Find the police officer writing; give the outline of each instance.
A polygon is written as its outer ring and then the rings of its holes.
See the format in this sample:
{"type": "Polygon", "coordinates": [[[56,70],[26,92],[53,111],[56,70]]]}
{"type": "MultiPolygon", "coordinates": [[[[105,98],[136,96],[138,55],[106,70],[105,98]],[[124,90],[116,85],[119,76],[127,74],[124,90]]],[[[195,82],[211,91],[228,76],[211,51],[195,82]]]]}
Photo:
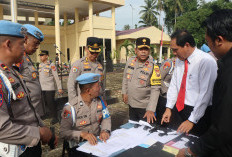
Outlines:
{"type": "MultiPolygon", "coordinates": [[[[87,45],[85,49],[85,52],[87,52],[87,56],[80,59],[73,63],[72,67],[71,68],[68,80],[68,85],[67,83],[68,90],[68,94],[69,102],[75,101],[73,102],[75,102],[78,96],[78,87],[76,83],[76,78],[80,75],[84,73],[97,73],[101,75],[102,76],[100,82],[102,87],[103,72],[103,68],[101,64],[97,61],[97,58],[99,54],[101,51],[101,40],[95,37],[88,37],[87,40],[87,45]]],[[[102,94],[102,90],[101,88],[101,92],[102,94]]]]}
{"type": "MultiPolygon", "coordinates": [[[[44,126],[40,116],[36,113],[35,109],[31,103],[29,92],[22,78],[22,75],[15,70],[12,66],[16,63],[20,62],[24,54],[24,34],[26,33],[26,29],[20,24],[2,20],[0,22],[0,118],[0,156],[6,156],[10,155],[17,156],[21,155],[26,157],[31,156],[39,157],[42,153],[40,141],[43,143],[48,143],[52,136],[51,130],[44,126]]],[[[55,144],[57,144],[57,140],[55,140],[55,144]]]]}
{"type": "Polygon", "coordinates": [[[100,88],[99,80],[101,75],[93,73],[86,73],[81,75],[76,79],[80,87],[81,92],[78,96],[78,101],[73,104],[69,103],[65,105],[62,113],[62,117],[60,129],[60,136],[65,139],[69,141],[69,147],[74,149],[70,152],[75,154],[76,150],[74,147],[82,140],[87,140],[92,145],[97,145],[97,140],[96,136],[100,136],[100,140],[105,141],[110,137],[111,125],[111,118],[105,103],[99,95],[101,86],[100,88]]]}
{"type": "Polygon", "coordinates": [[[27,88],[29,89],[30,93],[31,100],[33,105],[40,116],[43,116],[45,114],[43,101],[42,100],[42,91],[40,83],[39,84],[38,72],[34,66],[32,61],[30,57],[28,56],[34,54],[38,48],[41,42],[43,41],[44,37],[42,33],[38,28],[34,26],[29,24],[25,24],[24,27],[27,28],[27,33],[25,37],[25,41],[24,45],[25,49],[25,53],[23,57],[23,59],[20,63],[16,64],[18,66],[19,70],[19,71],[22,75],[24,80],[25,80],[27,88]]]}
{"type": "Polygon", "coordinates": [[[57,109],[54,98],[55,96],[55,81],[56,83],[59,94],[61,94],[63,93],[60,79],[59,79],[57,71],[55,64],[54,64],[48,60],[49,52],[45,50],[44,50],[39,53],[41,62],[39,66],[39,79],[41,86],[46,106],[48,106],[52,117],[53,119],[52,118],[51,124],[54,124],[58,122],[57,115],[57,109]]]}
{"type": "Polygon", "coordinates": [[[161,77],[159,67],[154,63],[154,59],[150,55],[150,38],[141,37],[136,40],[136,48],[135,50],[136,56],[130,58],[127,63],[124,72],[122,87],[122,95],[124,103],[129,104],[129,116],[131,120],[139,121],[147,117],[147,122],[152,123],[156,120],[155,114],[157,103],[159,97],[161,82],[161,77]]]}

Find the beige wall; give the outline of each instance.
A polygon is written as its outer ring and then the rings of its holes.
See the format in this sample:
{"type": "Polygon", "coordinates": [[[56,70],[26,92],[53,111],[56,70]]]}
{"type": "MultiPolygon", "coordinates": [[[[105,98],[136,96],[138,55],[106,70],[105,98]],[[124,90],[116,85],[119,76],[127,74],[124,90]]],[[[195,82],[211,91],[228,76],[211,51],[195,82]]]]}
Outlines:
{"type": "MultiPolygon", "coordinates": [[[[112,20],[111,18],[103,17],[93,16],[93,26],[94,35],[95,37],[111,39],[112,35],[112,20]]],[[[38,28],[42,31],[45,36],[45,40],[41,43],[40,49],[43,50],[47,50],[51,53],[50,57],[53,61],[55,57],[55,49],[53,45],[55,44],[55,27],[53,26],[49,26],[39,25],[38,28]]],[[[66,30],[67,40],[67,48],[69,48],[70,52],[70,59],[74,58],[74,56],[76,48],[75,37],[76,39],[75,32],[75,24],[73,24],[67,26],[67,32],[66,30]]],[[[79,46],[86,46],[86,41],[89,36],[89,20],[87,20],[79,22],[79,26],[78,30],[79,34],[79,46]]],[[[61,41],[61,46],[60,50],[64,53],[65,53],[65,42],[64,35],[65,31],[63,26],[60,27],[61,41]]],[[[31,56],[33,61],[38,62],[39,62],[39,58],[36,56],[40,53],[38,52],[31,56]]],[[[68,54],[64,54],[66,58],[63,57],[63,54],[62,57],[62,62],[66,61],[67,55],[68,54]]]]}

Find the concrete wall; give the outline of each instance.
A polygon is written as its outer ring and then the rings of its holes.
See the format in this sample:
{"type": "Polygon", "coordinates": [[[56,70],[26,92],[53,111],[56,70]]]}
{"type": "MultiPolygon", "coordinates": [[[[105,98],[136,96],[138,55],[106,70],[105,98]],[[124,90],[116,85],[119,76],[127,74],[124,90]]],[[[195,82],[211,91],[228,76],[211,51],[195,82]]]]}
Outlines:
{"type": "MultiPolygon", "coordinates": [[[[94,35],[95,37],[111,39],[112,35],[112,19],[110,18],[105,17],[93,16],[93,29],[94,35]]],[[[55,49],[53,45],[55,44],[55,26],[49,26],[39,25],[38,28],[42,31],[45,36],[45,40],[41,43],[40,50],[47,50],[51,53],[50,57],[53,61],[55,57],[55,49]]],[[[73,24],[67,26],[67,32],[66,30],[67,40],[67,48],[69,48],[70,52],[70,59],[74,58],[76,47],[76,45],[75,24],[73,24]]],[[[78,23],[79,45],[81,47],[86,46],[86,41],[89,36],[89,20],[85,20],[78,23]]],[[[61,46],[60,50],[64,53],[66,52],[65,47],[65,38],[64,40],[65,31],[63,26],[60,27],[61,41],[61,46]]],[[[39,61],[37,56],[39,53],[38,51],[36,54],[32,55],[32,57],[33,61],[38,62],[39,61]]],[[[65,58],[62,54],[62,62],[66,61],[67,54],[63,54],[65,55],[65,58]]]]}

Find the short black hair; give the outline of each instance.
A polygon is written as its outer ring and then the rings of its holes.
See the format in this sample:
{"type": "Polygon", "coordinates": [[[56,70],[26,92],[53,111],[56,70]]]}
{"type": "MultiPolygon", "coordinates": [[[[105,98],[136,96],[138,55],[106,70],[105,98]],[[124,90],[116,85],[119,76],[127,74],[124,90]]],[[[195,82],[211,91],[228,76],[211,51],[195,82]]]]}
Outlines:
{"type": "Polygon", "coordinates": [[[171,39],[176,39],[176,44],[179,46],[184,47],[184,46],[187,42],[192,46],[190,47],[195,47],[196,43],[195,45],[195,41],[193,37],[187,30],[183,29],[184,30],[177,30],[171,35],[171,39]]]}
{"type": "Polygon", "coordinates": [[[94,83],[84,84],[79,84],[79,86],[81,93],[87,92],[86,91],[87,89],[91,89],[94,84],[95,83],[96,83],[95,81],[94,83]]]}
{"type": "Polygon", "coordinates": [[[227,40],[231,42],[232,42],[232,9],[221,9],[223,10],[218,10],[214,12],[203,22],[203,26],[207,27],[206,28],[206,34],[214,41],[216,40],[218,36],[222,36],[223,37],[227,40]]]}

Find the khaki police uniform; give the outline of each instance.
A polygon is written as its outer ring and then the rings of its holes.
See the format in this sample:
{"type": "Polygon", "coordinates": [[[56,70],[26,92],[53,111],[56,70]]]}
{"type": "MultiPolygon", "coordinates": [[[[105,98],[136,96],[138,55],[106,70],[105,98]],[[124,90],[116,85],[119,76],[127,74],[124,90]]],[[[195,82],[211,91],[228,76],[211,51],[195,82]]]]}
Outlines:
{"type": "Polygon", "coordinates": [[[49,109],[51,117],[53,118],[51,122],[52,124],[56,124],[54,123],[58,122],[57,115],[57,107],[55,103],[55,80],[58,90],[62,89],[61,82],[61,80],[59,79],[56,67],[52,62],[48,61],[44,63],[40,63],[39,68],[39,79],[42,89],[43,96],[45,104],[49,109]]]}
{"type": "MultiPolygon", "coordinates": [[[[71,104],[76,102],[77,100],[78,93],[80,93],[79,87],[78,87],[76,82],[76,78],[82,74],[87,73],[97,73],[101,75],[102,76],[100,80],[102,87],[103,79],[103,68],[101,64],[98,61],[94,62],[88,61],[90,60],[86,57],[84,57],[73,63],[73,64],[70,71],[68,81],[67,88],[68,86],[68,95],[69,101],[71,104]]],[[[101,88],[101,94],[103,90],[101,88]]]]}
{"type": "Polygon", "coordinates": [[[73,140],[79,143],[81,138],[80,137],[81,132],[83,131],[91,133],[95,135],[95,136],[99,136],[100,135],[100,131],[104,130],[108,130],[111,131],[111,117],[104,119],[103,118],[102,110],[103,108],[101,101],[98,97],[94,99],[93,100],[90,106],[86,105],[84,101],[82,99],[81,95],[78,95],[78,100],[76,103],[68,105],[65,106],[62,113],[62,117],[60,129],[60,137],[65,139],[68,140],[73,140]],[[73,106],[75,110],[75,124],[73,127],[73,119],[72,121],[73,114],[71,110],[71,106],[73,106]]]}
{"type": "Polygon", "coordinates": [[[163,114],[164,113],[166,109],[167,97],[167,92],[170,84],[174,69],[175,66],[173,61],[171,60],[173,59],[168,59],[164,61],[160,68],[161,78],[161,87],[160,94],[157,106],[157,117],[158,123],[161,122],[163,114]]]}
{"type": "Polygon", "coordinates": [[[57,86],[58,91],[60,89],[62,89],[61,82],[61,81],[58,76],[57,69],[54,63],[53,63],[49,61],[45,62],[47,63],[40,63],[39,68],[39,80],[41,85],[42,91],[53,91],[57,90],[55,88],[55,81],[57,86]]]}
{"type": "Polygon", "coordinates": [[[23,59],[21,63],[17,64],[19,71],[23,77],[24,81],[25,80],[27,88],[28,88],[31,99],[32,104],[35,108],[37,112],[38,112],[40,116],[43,116],[44,114],[43,104],[42,97],[42,92],[41,87],[38,76],[38,72],[34,66],[29,56],[25,53],[23,57],[23,59]]]}
{"type": "Polygon", "coordinates": [[[32,147],[37,145],[40,140],[39,126],[43,126],[42,121],[32,105],[30,100],[30,96],[26,86],[22,78],[23,76],[21,75],[15,70],[6,66],[6,65],[0,62],[0,68],[3,73],[8,79],[16,96],[16,101],[11,97],[9,100],[8,95],[8,91],[6,85],[3,80],[3,77],[0,77],[0,113],[1,117],[0,122],[0,142],[11,144],[24,145],[32,147]]]}
{"type": "Polygon", "coordinates": [[[155,112],[156,111],[156,107],[159,96],[161,83],[161,77],[160,73],[159,68],[154,62],[152,56],[149,56],[149,57],[145,63],[140,63],[137,58],[138,57],[131,57],[127,62],[124,72],[122,87],[122,94],[127,94],[128,96],[128,101],[129,105],[133,108],[137,108],[144,109],[155,112]]]}
{"type": "Polygon", "coordinates": [[[161,66],[160,68],[161,76],[161,95],[165,97],[166,97],[166,95],[168,88],[170,84],[174,69],[174,62],[170,59],[169,59],[165,61],[164,62],[161,66]]]}

